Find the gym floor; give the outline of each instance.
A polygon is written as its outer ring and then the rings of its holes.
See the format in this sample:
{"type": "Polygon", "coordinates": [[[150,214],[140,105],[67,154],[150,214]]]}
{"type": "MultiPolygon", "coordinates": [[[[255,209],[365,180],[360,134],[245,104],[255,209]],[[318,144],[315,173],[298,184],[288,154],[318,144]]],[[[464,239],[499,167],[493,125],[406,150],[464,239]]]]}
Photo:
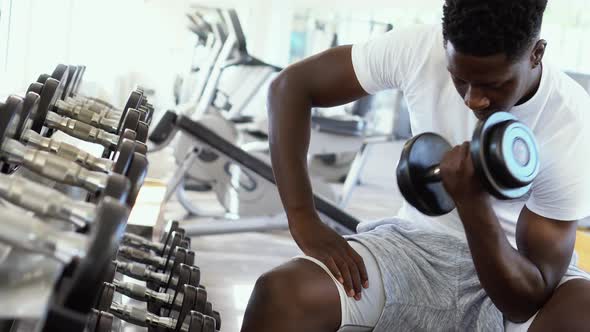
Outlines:
{"type": "MultiPolygon", "coordinates": [[[[252,289],[256,280],[261,274],[301,253],[288,231],[275,231],[266,233],[246,233],[223,235],[192,237],[192,249],[197,253],[197,264],[201,269],[203,284],[206,285],[210,300],[222,316],[222,332],[232,332],[239,331],[246,306],[252,289]]],[[[395,167],[404,142],[393,142],[385,144],[377,145],[367,163],[361,179],[361,185],[356,187],[347,211],[362,220],[371,220],[390,217],[395,214],[401,204],[401,198],[395,180],[395,167]]],[[[174,169],[174,163],[166,150],[150,157],[158,160],[157,169],[150,169],[150,176],[164,178],[174,169]]],[[[208,208],[218,206],[214,194],[190,193],[195,202],[208,208]]],[[[166,219],[182,219],[184,211],[177,202],[173,201],[166,206],[164,215],[166,219]]],[[[199,218],[192,218],[184,223],[200,223],[199,218]]],[[[337,193],[340,189],[341,185],[333,185],[337,193]]]]}

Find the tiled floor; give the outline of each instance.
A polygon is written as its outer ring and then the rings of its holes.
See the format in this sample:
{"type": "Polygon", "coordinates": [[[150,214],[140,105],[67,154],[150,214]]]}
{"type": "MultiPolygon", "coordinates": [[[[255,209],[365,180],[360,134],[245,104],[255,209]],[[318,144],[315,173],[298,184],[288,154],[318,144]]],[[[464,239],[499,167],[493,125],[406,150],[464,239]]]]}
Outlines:
{"type": "MultiPolygon", "coordinates": [[[[249,233],[194,237],[192,245],[197,254],[197,261],[202,273],[202,282],[207,288],[210,300],[214,306],[222,315],[222,331],[227,332],[239,331],[251,290],[257,278],[264,272],[280,264],[301,253],[287,231],[276,231],[267,233],[249,233]]],[[[355,189],[347,211],[364,221],[391,216],[397,211],[401,202],[395,180],[395,168],[402,144],[397,142],[377,146],[367,164],[362,179],[362,184],[355,189]]],[[[178,218],[183,216],[184,212],[178,203],[173,201],[166,206],[165,218],[178,218]]],[[[217,204],[213,196],[199,194],[195,199],[201,205],[207,205],[214,208],[217,204]]],[[[162,168],[162,159],[158,157],[158,164],[161,172],[162,168]]],[[[190,223],[200,223],[198,219],[191,219],[190,223]]],[[[335,190],[340,189],[335,185],[335,190]]]]}

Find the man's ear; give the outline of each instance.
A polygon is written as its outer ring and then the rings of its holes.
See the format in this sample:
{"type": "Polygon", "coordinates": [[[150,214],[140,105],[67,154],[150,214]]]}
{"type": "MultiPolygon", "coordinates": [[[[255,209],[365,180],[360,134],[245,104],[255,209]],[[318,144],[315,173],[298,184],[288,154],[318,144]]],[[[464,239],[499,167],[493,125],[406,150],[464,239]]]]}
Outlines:
{"type": "Polygon", "coordinates": [[[534,68],[538,67],[541,63],[547,46],[547,42],[545,40],[541,39],[542,40],[537,41],[535,45],[531,54],[531,59],[532,67],[534,68]]]}

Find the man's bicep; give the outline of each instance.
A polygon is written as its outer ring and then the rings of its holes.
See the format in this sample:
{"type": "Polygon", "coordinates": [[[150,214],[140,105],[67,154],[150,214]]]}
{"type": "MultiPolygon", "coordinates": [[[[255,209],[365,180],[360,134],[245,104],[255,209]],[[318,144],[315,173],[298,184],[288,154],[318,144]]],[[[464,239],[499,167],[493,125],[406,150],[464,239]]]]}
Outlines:
{"type": "Polygon", "coordinates": [[[556,286],[566,271],[570,263],[574,248],[576,235],[576,221],[560,221],[543,217],[531,211],[526,207],[522,210],[517,224],[516,237],[518,251],[530,260],[539,270],[548,287],[552,289],[556,286]]]}
{"type": "Polygon", "coordinates": [[[351,102],[369,94],[363,89],[356,76],[352,62],[351,53],[351,46],[339,46],[325,51],[301,61],[290,67],[286,71],[291,73],[290,75],[295,76],[298,81],[298,85],[305,87],[314,107],[330,107],[342,105],[351,102]]]}

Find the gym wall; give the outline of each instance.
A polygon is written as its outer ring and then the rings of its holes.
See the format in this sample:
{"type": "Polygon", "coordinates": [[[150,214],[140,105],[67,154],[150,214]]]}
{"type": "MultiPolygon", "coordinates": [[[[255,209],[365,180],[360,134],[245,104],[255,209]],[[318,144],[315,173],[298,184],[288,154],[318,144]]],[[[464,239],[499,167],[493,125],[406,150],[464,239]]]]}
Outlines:
{"type": "MultiPolygon", "coordinates": [[[[340,43],[353,43],[365,38],[351,22],[372,20],[392,23],[395,29],[409,25],[440,22],[442,0],[383,0],[351,1],[324,0],[320,2],[308,0],[219,0],[213,1],[157,0],[0,0],[0,74],[4,78],[0,83],[0,95],[24,90],[31,77],[56,63],[85,63],[89,69],[85,86],[88,93],[121,102],[126,98],[125,92],[139,82],[157,93],[152,99],[156,106],[165,108],[173,103],[172,88],[175,76],[189,70],[195,37],[186,29],[185,12],[192,6],[212,4],[236,7],[246,33],[250,53],[276,65],[285,66],[299,58],[292,55],[294,32],[297,28],[297,18],[303,13],[328,21],[344,21],[348,23],[339,25],[340,43]]],[[[550,42],[546,59],[571,72],[590,73],[590,43],[579,42],[590,34],[590,17],[586,0],[563,0],[558,3],[550,0],[542,35],[550,42]]],[[[321,51],[322,47],[307,50],[305,56],[321,51]]]]}

